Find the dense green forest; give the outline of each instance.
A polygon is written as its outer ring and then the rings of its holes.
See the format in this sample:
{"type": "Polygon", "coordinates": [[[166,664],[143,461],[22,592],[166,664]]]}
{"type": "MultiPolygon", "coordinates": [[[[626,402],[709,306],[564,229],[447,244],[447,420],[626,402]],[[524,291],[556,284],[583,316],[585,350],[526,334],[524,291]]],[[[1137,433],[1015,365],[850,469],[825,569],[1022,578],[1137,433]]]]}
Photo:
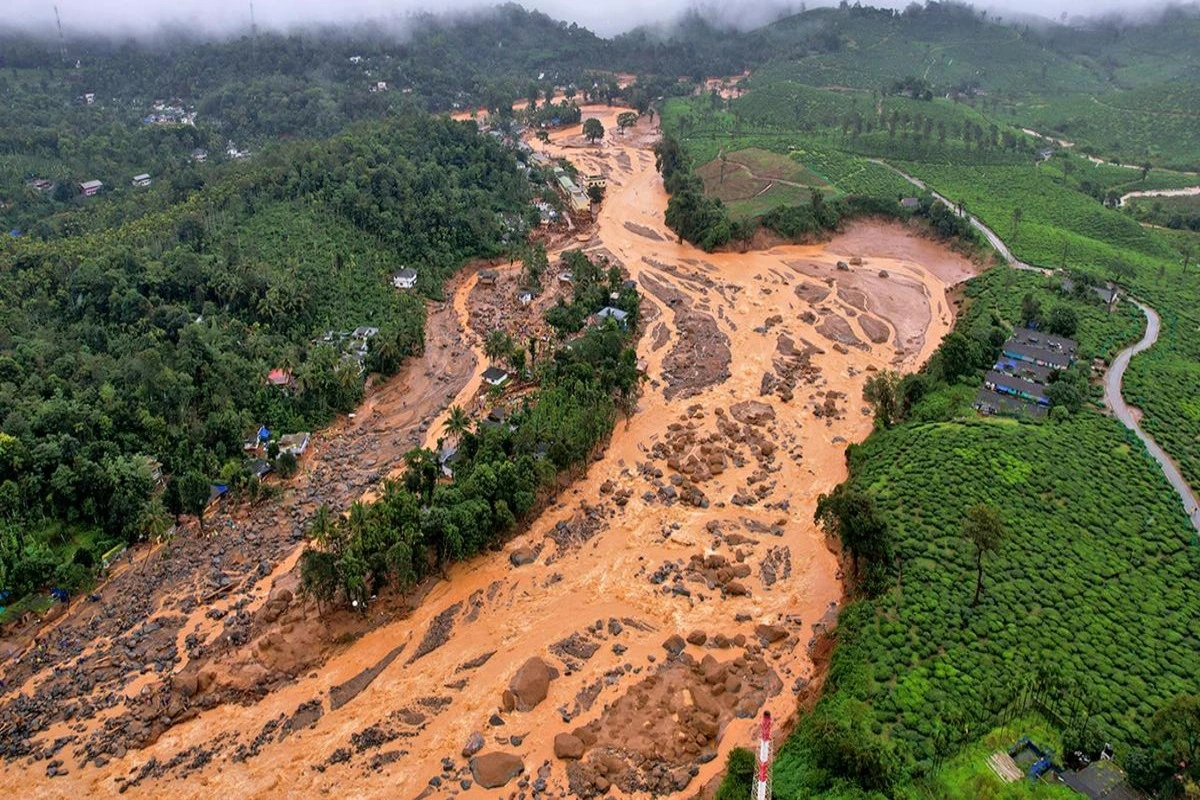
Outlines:
{"type": "Polygon", "coordinates": [[[112,229],[44,241],[8,238],[0,252],[0,421],[0,513],[5,531],[0,554],[0,581],[17,596],[54,580],[77,586],[95,556],[112,543],[145,533],[165,511],[196,513],[208,499],[209,481],[239,477],[242,442],[262,423],[280,431],[309,430],[354,407],[362,394],[363,368],[387,374],[424,345],[424,305],[419,295],[396,292],[389,275],[404,264],[418,269],[420,286],[436,294],[444,278],[466,258],[496,255],[525,223],[531,189],[510,151],[476,132],[474,126],[412,113],[361,125],[328,140],[284,145],[194,191],[185,200],[112,229]],[[324,342],[323,331],[349,331],[362,327],[377,328],[362,364],[337,341],[324,342]],[[159,460],[169,478],[161,507],[152,497],[147,459],[159,460]],[[267,372],[276,368],[291,371],[292,387],[267,385],[267,372]]]}

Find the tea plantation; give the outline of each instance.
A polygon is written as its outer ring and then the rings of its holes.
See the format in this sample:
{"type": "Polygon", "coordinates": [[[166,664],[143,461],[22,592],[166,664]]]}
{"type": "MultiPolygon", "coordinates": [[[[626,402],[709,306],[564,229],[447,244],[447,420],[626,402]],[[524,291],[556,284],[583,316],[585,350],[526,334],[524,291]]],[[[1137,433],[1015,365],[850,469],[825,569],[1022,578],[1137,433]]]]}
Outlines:
{"type": "Polygon", "coordinates": [[[897,585],[874,600],[860,600],[842,612],[826,696],[780,753],[775,782],[778,798],[806,797],[829,786],[806,732],[862,714],[854,748],[887,751],[895,781],[903,784],[931,767],[939,756],[991,728],[1034,681],[1055,681],[1050,707],[1064,725],[1081,726],[1117,746],[1121,757],[1144,741],[1148,718],[1172,697],[1200,690],[1200,558],[1184,514],[1156,467],[1117,422],[1086,412],[1064,424],[1028,424],[1007,420],[978,420],[906,425],[876,434],[851,454],[852,485],[869,493],[891,527],[897,560],[897,585]],[[1006,540],[987,564],[983,601],[972,609],[973,557],[959,533],[967,507],[986,502],[999,508],[1009,530],[1006,540]]]}

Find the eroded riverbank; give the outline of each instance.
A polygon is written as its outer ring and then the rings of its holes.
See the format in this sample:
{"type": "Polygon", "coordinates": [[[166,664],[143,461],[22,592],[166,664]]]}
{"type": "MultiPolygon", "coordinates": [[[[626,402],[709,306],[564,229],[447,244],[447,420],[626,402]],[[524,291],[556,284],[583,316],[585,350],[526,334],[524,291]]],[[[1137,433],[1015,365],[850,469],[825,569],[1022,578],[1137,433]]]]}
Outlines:
{"type": "MultiPolygon", "coordinates": [[[[297,674],[244,705],[224,704],[168,729],[153,745],[101,764],[76,765],[70,743],[60,753],[70,774],[47,781],[45,761],[9,764],[0,782],[16,789],[36,777],[47,796],[110,795],[136,781],[127,794],[260,797],[331,792],[366,797],[497,796],[470,771],[463,747],[520,758],[529,788],[550,796],[586,796],[612,789],[628,795],[694,789],[719,771],[728,748],[749,743],[753,717],[764,707],[784,721],[795,711],[794,692],[813,676],[807,644],[835,610],[841,595],[836,559],[811,520],[816,497],[845,479],[845,445],[865,438],[873,425],[860,393],[873,369],[915,369],[953,324],[946,289],[975,272],[968,261],[893,224],[862,223],[823,245],[780,247],[758,252],[706,254],[676,240],[662,222],[666,200],[650,148],[655,132],[644,124],[588,147],[573,129],[556,134],[548,150],[608,179],[607,199],[584,250],[618,261],[642,288],[648,328],[638,347],[650,379],[634,415],[619,422],[606,452],[534,524],[500,551],[453,567],[406,619],[382,625],[352,643],[306,642],[329,655],[322,667],[297,674]],[[534,657],[559,674],[525,672],[514,687],[513,678],[534,657]],[[582,758],[563,762],[553,752],[558,741],[582,758]]],[[[463,284],[450,304],[459,325],[471,324],[464,302],[481,287],[463,284]]],[[[614,132],[616,108],[585,108],[614,132]]],[[[454,348],[464,362],[478,330],[454,348]]],[[[291,579],[286,563],[262,581],[291,579]]],[[[457,384],[459,403],[473,394],[469,380],[457,384]]],[[[294,628],[279,627],[277,644],[287,646],[294,628]]]]}

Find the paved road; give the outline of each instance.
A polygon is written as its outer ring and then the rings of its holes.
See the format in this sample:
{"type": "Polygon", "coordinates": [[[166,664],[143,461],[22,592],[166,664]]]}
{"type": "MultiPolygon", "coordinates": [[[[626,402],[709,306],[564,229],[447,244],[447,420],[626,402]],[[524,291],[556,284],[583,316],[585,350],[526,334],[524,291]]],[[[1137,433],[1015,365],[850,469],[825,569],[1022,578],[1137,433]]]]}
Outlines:
{"type": "MultiPolygon", "coordinates": [[[[1159,316],[1153,308],[1133,298],[1127,298],[1142,311],[1147,320],[1147,327],[1143,338],[1117,355],[1105,377],[1104,402],[1118,420],[1133,432],[1143,443],[1181,499],[1194,528],[1200,533],[1200,501],[1169,456],[1141,427],[1122,395],[1123,377],[1132,357],[1152,347],[1157,341],[1161,325],[1159,316]]],[[[996,233],[973,216],[967,215],[971,225],[981,232],[1002,257],[1014,268],[1050,274],[1054,271],[1027,264],[1017,259],[996,233]]],[[[944,196],[931,189],[922,181],[881,160],[869,160],[886,167],[916,186],[928,192],[958,213],[956,205],[944,196]]]]}
{"type": "Polygon", "coordinates": [[[1121,391],[1124,374],[1133,356],[1150,348],[1157,341],[1161,326],[1159,315],[1152,307],[1129,298],[1144,314],[1147,320],[1147,327],[1144,335],[1139,342],[1121,351],[1114,360],[1105,378],[1104,391],[1104,402],[1114,415],[1142,441],[1150,454],[1160,466],[1165,476],[1180,496],[1196,530],[1200,533],[1200,502],[1176,466],[1158,444],[1142,429],[1129,405],[1125,402],[1121,391]]]}

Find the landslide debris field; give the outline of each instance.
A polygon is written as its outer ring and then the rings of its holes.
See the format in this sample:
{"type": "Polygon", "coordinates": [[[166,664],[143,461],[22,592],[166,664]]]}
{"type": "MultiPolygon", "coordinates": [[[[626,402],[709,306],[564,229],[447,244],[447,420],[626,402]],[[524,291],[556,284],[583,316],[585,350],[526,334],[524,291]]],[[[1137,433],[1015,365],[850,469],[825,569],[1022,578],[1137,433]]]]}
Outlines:
{"type": "MultiPolygon", "coordinates": [[[[597,222],[568,244],[616,261],[642,289],[644,328],[637,347],[649,376],[636,414],[619,421],[608,449],[531,526],[500,551],[451,568],[447,577],[402,602],[383,599],[366,620],[344,611],[324,615],[298,595],[295,567],[304,523],[322,501],[339,511],[401,465],[404,451],[439,434],[437,416],[450,400],[477,409],[479,335],[500,320],[522,335],[538,335],[544,296],[519,319],[507,312],[516,266],[485,287],[471,273],[447,290],[453,301],[431,311],[427,355],[371,395],[356,417],[320,435],[295,485],[277,502],[212,520],[205,536],[193,529],[119,572],[96,603],[79,602],[7,666],[0,695],[0,737],[6,762],[0,785],[26,796],[35,780],[43,796],[255,797],[330,793],[385,797],[490,797],[524,790],[527,796],[661,795],[696,788],[717,773],[730,747],[750,744],[753,720],[764,708],[786,721],[813,675],[809,642],[832,620],[841,592],[837,561],[811,517],[817,496],[845,479],[845,445],[865,438],[873,425],[861,388],[874,369],[912,370],[928,356],[953,323],[946,288],[974,274],[971,263],[893,224],[859,223],[828,244],[710,255],[680,243],[662,223],[666,200],[651,148],[657,132],[644,120],[636,128],[588,146],[577,127],[556,133],[547,150],[608,179],[607,196],[597,222]]],[[[620,108],[588,107],[612,132],[620,108]]]]}

